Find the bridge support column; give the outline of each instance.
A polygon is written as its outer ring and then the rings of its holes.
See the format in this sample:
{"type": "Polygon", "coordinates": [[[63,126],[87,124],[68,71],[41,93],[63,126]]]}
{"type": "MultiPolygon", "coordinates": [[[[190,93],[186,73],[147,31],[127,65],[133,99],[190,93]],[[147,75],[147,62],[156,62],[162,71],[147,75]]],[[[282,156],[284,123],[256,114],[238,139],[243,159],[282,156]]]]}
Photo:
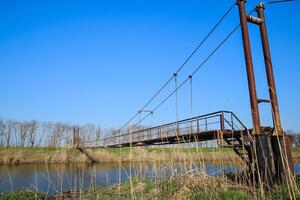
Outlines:
{"type": "Polygon", "coordinates": [[[289,184],[294,178],[294,166],[292,158],[291,149],[292,138],[287,135],[283,135],[279,136],[274,135],[273,137],[272,135],[272,146],[274,157],[274,161],[276,174],[276,178],[278,183],[289,184]]]}
{"type": "Polygon", "coordinates": [[[272,146],[274,157],[274,161],[277,181],[280,183],[287,183],[289,178],[293,177],[294,172],[294,168],[291,153],[291,138],[285,134],[281,126],[280,116],[276,90],[273,70],[267,32],[264,12],[265,6],[262,2],[256,8],[257,15],[261,21],[259,24],[262,44],[266,71],[269,89],[270,103],[271,103],[273,118],[274,127],[274,131],[272,137],[272,146]]]}
{"type": "Polygon", "coordinates": [[[271,187],[273,185],[272,176],[272,158],[271,160],[269,145],[270,147],[270,139],[269,135],[263,134],[259,134],[254,136],[254,143],[252,148],[254,152],[252,153],[253,157],[252,163],[253,165],[255,174],[254,175],[256,182],[263,184],[264,187],[267,188],[271,187]]]}
{"type": "Polygon", "coordinates": [[[247,15],[245,11],[245,4],[246,0],[237,0],[237,4],[239,9],[240,23],[242,32],[242,36],[244,49],[244,53],[246,64],[246,68],[248,81],[248,85],[250,98],[251,111],[253,126],[253,133],[254,139],[252,149],[252,162],[254,169],[253,171],[255,172],[254,177],[259,177],[259,180],[262,181],[263,185],[267,187],[272,186],[272,178],[269,172],[271,172],[272,169],[270,152],[268,142],[268,136],[263,133],[261,129],[259,113],[258,102],[256,88],[254,72],[251,52],[249,35],[248,31],[247,20],[247,15]]]}

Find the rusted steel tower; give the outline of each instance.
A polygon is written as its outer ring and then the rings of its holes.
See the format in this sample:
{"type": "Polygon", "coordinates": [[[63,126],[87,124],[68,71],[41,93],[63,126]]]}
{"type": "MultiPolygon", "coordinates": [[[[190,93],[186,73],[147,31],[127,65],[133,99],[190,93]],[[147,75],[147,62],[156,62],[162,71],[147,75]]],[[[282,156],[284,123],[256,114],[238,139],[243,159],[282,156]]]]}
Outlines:
{"type": "Polygon", "coordinates": [[[256,8],[256,10],[258,17],[247,15],[245,11],[245,6],[246,0],[237,0],[237,4],[239,9],[240,22],[241,26],[247,74],[252,118],[253,124],[253,139],[254,137],[253,146],[253,161],[257,171],[261,177],[263,182],[268,186],[272,186],[272,164],[269,146],[270,138],[268,134],[264,133],[262,129],[261,129],[258,104],[262,102],[271,103],[274,128],[271,138],[272,147],[277,180],[281,182],[286,180],[293,172],[293,162],[291,157],[290,140],[281,127],[280,116],[278,104],[273,70],[268,39],[265,20],[264,11],[265,7],[263,3],[260,3],[256,8]],[[250,22],[259,26],[260,29],[265,65],[268,83],[270,100],[258,99],[257,97],[254,72],[252,60],[251,50],[248,29],[247,22],[250,22]]]}
{"type": "Polygon", "coordinates": [[[294,169],[293,162],[291,154],[291,139],[283,130],[281,126],[280,115],[275,84],[275,82],[272,63],[267,32],[264,12],[265,6],[262,2],[256,8],[257,15],[261,21],[259,24],[262,43],[266,71],[269,89],[270,103],[271,103],[273,119],[274,126],[274,130],[272,136],[272,146],[274,157],[274,161],[276,173],[277,178],[279,182],[285,182],[288,177],[294,173],[294,169]]]}

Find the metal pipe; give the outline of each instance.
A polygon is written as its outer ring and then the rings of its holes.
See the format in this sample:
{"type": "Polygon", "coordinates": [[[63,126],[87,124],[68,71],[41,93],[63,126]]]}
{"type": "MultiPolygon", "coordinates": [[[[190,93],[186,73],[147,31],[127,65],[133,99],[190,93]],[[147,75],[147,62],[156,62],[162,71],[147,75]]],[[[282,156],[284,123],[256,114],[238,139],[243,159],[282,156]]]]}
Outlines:
{"type": "Polygon", "coordinates": [[[247,17],[247,21],[255,24],[259,25],[264,22],[263,21],[263,20],[259,18],[252,16],[248,15],[247,17]]]}
{"type": "Polygon", "coordinates": [[[288,183],[289,177],[293,177],[294,173],[294,168],[291,151],[291,140],[284,132],[281,126],[279,109],[276,90],[273,69],[267,33],[265,19],[264,11],[265,7],[263,3],[261,3],[256,7],[256,11],[258,15],[258,17],[264,22],[259,25],[262,43],[266,71],[269,89],[270,100],[272,109],[273,120],[274,126],[274,130],[273,135],[271,139],[272,148],[274,156],[274,160],[276,176],[278,182],[284,183],[288,183]]]}
{"type": "Polygon", "coordinates": [[[265,99],[258,99],[258,103],[271,103],[271,100],[265,99]]]}
{"type": "Polygon", "coordinates": [[[273,120],[275,131],[274,130],[274,135],[282,135],[284,134],[283,130],[281,126],[279,109],[276,90],[274,76],[271,58],[269,45],[267,32],[266,27],[264,12],[265,7],[263,3],[260,3],[257,7],[256,9],[258,16],[263,22],[259,25],[261,37],[264,56],[264,59],[267,77],[269,89],[270,100],[272,108],[273,120]]]}
{"type": "Polygon", "coordinates": [[[254,159],[251,158],[255,170],[253,171],[255,172],[254,176],[260,175],[262,181],[267,188],[272,186],[272,173],[271,175],[272,167],[271,156],[270,156],[268,140],[268,135],[262,133],[260,122],[258,103],[257,95],[256,90],[254,72],[250,44],[248,29],[247,22],[247,15],[245,11],[245,0],[237,0],[238,8],[239,8],[240,24],[241,25],[243,42],[245,61],[246,59],[246,64],[248,83],[250,97],[251,111],[253,124],[253,128],[254,142],[252,145],[252,154],[254,159]]]}
{"type": "Polygon", "coordinates": [[[243,44],[244,48],[244,54],[246,62],[246,67],[247,73],[248,83],[250,98],[251,110],[253,125],[253,134],[261,134],[259,111],[257,97],[255,81],[252,59],[248,30],[247,21],[247,16],[245,10],[245,0],[237,0],[237,4],[239,9],[240,22],[242,31],[243,44]]]}

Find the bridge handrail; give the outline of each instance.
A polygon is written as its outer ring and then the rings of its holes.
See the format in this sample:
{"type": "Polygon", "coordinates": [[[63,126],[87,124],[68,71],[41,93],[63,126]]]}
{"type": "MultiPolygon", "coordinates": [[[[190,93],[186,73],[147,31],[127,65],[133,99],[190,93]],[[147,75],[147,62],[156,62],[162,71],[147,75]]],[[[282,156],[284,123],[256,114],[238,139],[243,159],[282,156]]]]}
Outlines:
{"type": "MultiPolygon", "coordinates": [[[[183,124],[190,121],[192,122],[197,120],[197,121],[211,118],[220,116],[220,121],[219,121],[221,125],[221,129],[223,129],[222,125],[223,123],[223,127],[226,122],[229,126],[231,126],[232,131],[234,128],[234,124],[232,120],[232,124],[228,123],[228,122],[224,116],[224,114],[230,114],[231,116],[231,120],[235,119],[242,127],[243,129],[247,130],[246,126],[243,124],[233,112],[225,110],[221,110],[221,111],[214,112],[203,115],[198,116],[189,118],[186,119],[173,122],[152,127],[127,133],[108,137],[90,141],[83,141],[79,144],[85,144],[99,142],[112,140],[113,139],[122,138],[122,137],[131,135],[131,137],[137,133],[143,133],[150,131],[150,134],[152,130],[153,130],[164,127],[171,127],[175,125],[180,126],[178,125],[183,124]]],[[[144,136],[144,134],[143,134],[143,138],[144,136]]],[[[207,126],[207,121],[206,124],[207,126]]]]}

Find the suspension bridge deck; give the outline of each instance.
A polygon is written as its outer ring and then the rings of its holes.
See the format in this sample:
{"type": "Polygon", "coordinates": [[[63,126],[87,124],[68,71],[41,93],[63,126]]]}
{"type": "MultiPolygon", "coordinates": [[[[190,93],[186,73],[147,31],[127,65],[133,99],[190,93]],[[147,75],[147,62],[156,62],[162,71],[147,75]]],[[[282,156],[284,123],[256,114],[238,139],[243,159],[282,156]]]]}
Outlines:
{"type": "Polygon", "coordinates": [[[245,125],[239,120],[233,112],[227,111],[220,111],[187,119],[153,127],[134,131],[119,135],[109,137],[98,140],[82,142],[78,145],[82,148],[115,147],[141,146],[175,144],[197,142],[217,139],[218,145],[222,146],[224,140],[230,145],[229,139],[230,141],[234,138],[241,141],[241,143],[249,143],[251,135],[250,136],[251,129],[247,129],[245,125]]]}

